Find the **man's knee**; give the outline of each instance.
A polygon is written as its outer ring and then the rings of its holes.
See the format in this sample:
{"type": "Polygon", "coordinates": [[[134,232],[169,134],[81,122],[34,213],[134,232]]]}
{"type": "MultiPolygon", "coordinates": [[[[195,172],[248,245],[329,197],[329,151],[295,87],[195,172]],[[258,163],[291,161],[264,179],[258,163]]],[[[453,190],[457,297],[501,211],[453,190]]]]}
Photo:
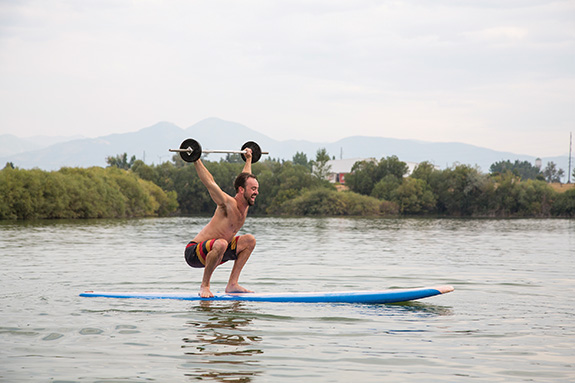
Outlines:
{"type": "Polygon", "coordinates": [[[228,242],[226,240],[222,239],[218,239],[213,243],[212,248],[212,250],[216,251],[216,253],[221,254],[223,254],[226,250],[228,246],[228,242]]]}
{"type": "Polygon", "coordinates": [[[256,245],[256,240],[254,236],[250,234],[245,234],[247,235],[242,235],[240,239],[241,243],[241,247],[240,251],[245,249],[250,250],[250,251],[254,249],[256,245]]]}

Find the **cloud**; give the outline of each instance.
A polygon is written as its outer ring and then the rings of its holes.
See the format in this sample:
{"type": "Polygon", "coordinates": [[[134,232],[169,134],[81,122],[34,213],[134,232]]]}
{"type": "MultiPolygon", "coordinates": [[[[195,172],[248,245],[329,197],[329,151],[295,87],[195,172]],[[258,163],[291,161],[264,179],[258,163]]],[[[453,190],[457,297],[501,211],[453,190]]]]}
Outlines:
{"type": "MultiPolygon", "coordinates": [[[[210,115],[239,122],[277,138],[341,138],[353,133],[386,135],[392,137],[459,141],[490,146],[488,131],[535,131],[542,126],[560,132],[573,122],[575,37],[573,21],[575,6],[571,1],[462,1],[454,0],[342,1],[184,0],[164,1],[100,1],[30,0],[0,2],[0,102],[5,109],[0,117],[0,130],[17,132],[98,135],[121,130],[135,130],[165,119],[186,126],[210,115]]],[[[513,145],[507,138],[500,145],[513,145]]]]}
{"type": "Polygon", "coordinates": [[[495,42],[496,44],[499,42],[513,42],[522,40],[527,37],[528,33],[527,29],[515,27],[498,27],[490,28],[480,31],[467,34],[472,37],[475,37],[479,40],[495,42]]]}

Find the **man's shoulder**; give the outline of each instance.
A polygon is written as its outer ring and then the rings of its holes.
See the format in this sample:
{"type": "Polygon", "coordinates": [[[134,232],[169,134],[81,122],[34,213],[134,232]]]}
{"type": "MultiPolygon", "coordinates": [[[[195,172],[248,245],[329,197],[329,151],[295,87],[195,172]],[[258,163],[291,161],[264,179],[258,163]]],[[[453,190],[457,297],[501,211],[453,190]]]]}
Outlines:
{"type": "Polygon", "coordinates": [[[232,206],[237,207],[237,199],[236,201],[235,197],[231,196],[228,194],[224,192],[224,200],[222,204],[219,205],[223,207],[232,206]]]}

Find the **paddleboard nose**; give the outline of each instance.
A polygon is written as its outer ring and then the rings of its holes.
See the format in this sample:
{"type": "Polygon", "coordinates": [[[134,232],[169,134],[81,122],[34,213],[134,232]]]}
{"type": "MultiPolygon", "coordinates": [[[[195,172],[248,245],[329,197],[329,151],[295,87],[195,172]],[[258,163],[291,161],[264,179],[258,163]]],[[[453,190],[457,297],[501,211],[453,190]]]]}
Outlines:
{"type": "Polygon", "coordinates": [[[454,287],[449,285],[445,285],[441,286],[433,287],[437,290],[442,294],[448,293],[454,291],[454,287]]]}

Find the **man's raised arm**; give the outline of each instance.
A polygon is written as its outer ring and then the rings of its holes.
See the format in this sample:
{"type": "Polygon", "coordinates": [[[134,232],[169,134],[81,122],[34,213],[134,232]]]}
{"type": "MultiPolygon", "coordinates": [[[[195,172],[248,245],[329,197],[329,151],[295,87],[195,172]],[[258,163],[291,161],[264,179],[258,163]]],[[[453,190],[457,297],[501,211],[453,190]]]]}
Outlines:
{"type": "Polygon", "coordinates": [[[242,172],[247,173],[252,173],[251,169],[252,159],[252,152],[251,148],[246,148],[246,153],[244,154],[245,158],[246,158],[244,167],[242,172]]]}
{"type": "Polygon", "coordinates": [[[221,189],[216,183],[212,175],[203,164],[199,158],[194,164],[198,175],[201,181],[206,187],[213,201],[218,205],[223,205],[229,196],[224,192],[221,189]]]}

